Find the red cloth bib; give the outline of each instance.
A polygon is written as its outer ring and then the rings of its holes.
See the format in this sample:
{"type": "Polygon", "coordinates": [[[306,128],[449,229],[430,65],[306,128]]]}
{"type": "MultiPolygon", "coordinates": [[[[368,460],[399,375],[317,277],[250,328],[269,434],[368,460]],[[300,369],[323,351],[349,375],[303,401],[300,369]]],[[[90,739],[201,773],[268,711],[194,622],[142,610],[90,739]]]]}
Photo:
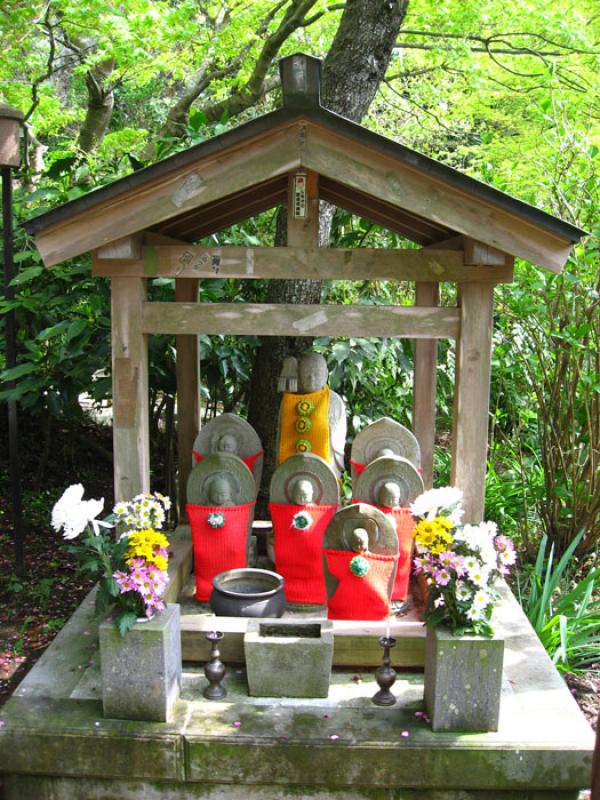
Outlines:
{"type": "Polygon", "coordinates": [[[399,560],[392,595],[392,600],[406,600],[412,563],[413,544],[416,521],[408,508],[402,507],[391,509],[378,506],[374,506],[383,513],[392,517],[395,523],[399,547],[399,560]]]}
{"type": "Polygon", "coordinates": [[[328,601],[328,619],[381,620],[389,617],[390,607],[388,588],[398,557],[394,555],[359,554],[353,551],[324,549],[323,552],[329,571],[340,582],[333,595],[328,601]],[[356,555],[361,555],[369,562],[369,569],[365,577],[357,577],[350,570],[350,562],[356,555]]]}
{"type": "Polygon", "coordinates": [[[191,524],[194,558],[194,568],[196,579],[196,599],[200,602],[207,602],[213,589],[212,580],[214,576],[224,571],[247,566],[247,542],[249,517],[255,502],[231,507],[214,507],[192,504],[186,504],[186,510],[191,524]],[[221,512],[225,517],[224,527],[214,528],[208,523],[208,515],[221,512]]]}
{"type": "Polygon", "coordinates": [[[351,466],[355,469],[357,477],[364,471],[367,465],[350,460],[350,462],[351,466]]]}
{"type": "Polygon", "coordinates": [[[288,602],[325,604],[327,600],[322,561],[322,542],[325,530],[338,507],[337,505],[299,505],[270,503],[268,507],[273,521],[275,559],[276,571],[285,577],[285,594],[288,602]],[[296,513],[305,512],[311,516],[313,521],[310,527],[306,529],[293,528],[292,522],[296,513]]]}
{"type": "MultiPolygon", "coordinates": [[[[248,457],[241,459],[252,472],[257,459],[264,454],[264,450],[262,450],[257,453],[248,457]]],[[[197,463],[201,461],[205,456],[201,455],[194,450],[192,452],[194,458],[197,463]]]]}

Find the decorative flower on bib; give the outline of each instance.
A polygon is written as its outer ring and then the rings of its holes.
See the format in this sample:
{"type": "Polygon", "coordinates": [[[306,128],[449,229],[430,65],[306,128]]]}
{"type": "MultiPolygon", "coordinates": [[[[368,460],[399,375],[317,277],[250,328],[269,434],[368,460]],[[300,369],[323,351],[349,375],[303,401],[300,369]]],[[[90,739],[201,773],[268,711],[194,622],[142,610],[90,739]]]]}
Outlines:
{"type": "Polygon", "coordinates": [[[296,442],[296,451],[299,453],[306,453],[312,451],[312,445],[307,439],[301,439],[296,442]]]}
{"type": "Polygon", "coordinates": [[[207,518],[207,522],[212,528],[216,529],[224,527],[225,523],[225,514],[219,512],[214,513],[210,513],[207,518]]]}
{"type": "Polygon", "coordinates": [[[369,570],[370,566],[368,560],[362,556],[356,556],[351,559],[349,564],[349,568],[351,573],[355,576],[360,578],[365,577],[369,570]]]}
{"type": "Polygon", "coordinates": [[[298,530],[307,530],[312,526],[313,522],[313,518],[307,511],[302,511],[295,514],[292,520],[292,527],[298,530]]]}

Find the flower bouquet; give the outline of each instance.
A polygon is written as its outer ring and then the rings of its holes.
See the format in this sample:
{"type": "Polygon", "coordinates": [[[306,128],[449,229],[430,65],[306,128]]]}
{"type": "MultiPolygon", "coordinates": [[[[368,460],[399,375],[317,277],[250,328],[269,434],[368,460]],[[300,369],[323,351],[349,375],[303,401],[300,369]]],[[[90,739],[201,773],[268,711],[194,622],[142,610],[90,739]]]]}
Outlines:
{"type": "Polygon", "coordinates": [[[158,493],[137,495],[133,500],[116,504],[111,515],[104,520],[97,519],[104,506],[104,500],[83,500],[84,489],[81,484],[70,486],[55,505],[52,512],[52,526],[58,532],[63,531],[63,537],[68,541],[78,540],[71,550],[80,561],[82,570],[99,580],[96,598],[96,612],[99,616],[110,612],[121,635],[132,629],[138,619],[148,619],[165,608],[162,598],[168,582],[168,538],[160,532],[171,504],[169,498],[158,493]],[[126,530],[118,537],[112,529],[118,526],[126,530]]]}
{"type": "Polygon", "coordinates": [[[455,636],[470,634],[492,637],[494,633],[491,622],[494,605],[499,596],[492,586],[499,576],[506,575],[516,559],[513,543],[506,536],[498,535],[496,523],[484,521],[478,525],[461,525],[463,511],[461,506],[462,492],[452,487],[428,490],[420,495],[411,506],[411,512],[419,521],[415,530],[415,542],[416,556],[414,560],[416,573],[425,575],[428,590],[424,616],[425,624],[431,627],[446,625],[455,636]]]}

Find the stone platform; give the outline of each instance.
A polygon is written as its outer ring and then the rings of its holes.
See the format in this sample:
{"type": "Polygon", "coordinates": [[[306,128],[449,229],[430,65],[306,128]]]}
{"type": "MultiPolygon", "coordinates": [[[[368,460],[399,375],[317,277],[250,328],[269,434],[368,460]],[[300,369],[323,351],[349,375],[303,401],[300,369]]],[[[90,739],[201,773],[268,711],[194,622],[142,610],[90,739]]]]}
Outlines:
{"type": "MultiPolygon", "coordinates": [[[[281,800],[285,798],[310,798],[316,800],[536,800],[576,800],[579,789],[589,786],[594,735],[532,631],[513,597],[506,590],[499,615],[506,642],[503,694],[498,732],[483,734],[433,733],[418,713],[423,711],[423,674],[413,666],[402,670],[394,689],[399,701],[391,708],[376,707],[369,701],[376,688],[371,668],[334,668],[329,698],[318,700],[248,698],[244,666],[230,667],[226,682],[228,697],[213,703],[202,698],[205,681],[200,663],[184,664],[183,693],[170,724],[103,719],[97,644],[97,622],[93,616],[93,598],[89,596],[19,687],[0,715],[0,764],[6,800],[214,800],[281,800]]],[[[181,573],[180,590],[187,580],[185,530],[174,537],[174,570],[181,573]]],[[[201,610],[206,625],[215,626],[201,610]]]]}

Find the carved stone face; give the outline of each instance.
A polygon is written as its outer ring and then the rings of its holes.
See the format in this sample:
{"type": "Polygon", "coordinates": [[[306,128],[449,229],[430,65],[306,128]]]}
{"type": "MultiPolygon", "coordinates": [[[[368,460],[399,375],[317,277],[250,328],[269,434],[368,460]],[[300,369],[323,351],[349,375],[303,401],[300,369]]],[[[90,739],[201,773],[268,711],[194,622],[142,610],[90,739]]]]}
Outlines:
{"type": "Polygon", "coordinates": [[[211,485],[209,491],[209,499],[210,503],[216,506],[230,506],[234,504],[231,492],[231,487],[228,481],[223,478],[216,478],[211,485]]]}
{"type": "Polygon", "coordinates": [[[327,365],[324,357],[316,353],[307,353],[300,358],[298,365],[298,389],[300,393],[312,393],[323,389],[327,383],[328,373],[327,365]]]}
{"type": "Polygon", "coordinates": [[[304,479],[298,481],[293,488],[292,493],[292,499],[295,504],[304,505],[312,503],[314,499],[314,488],[312,484],[309,480],[304,479]]]}
{"type": "Polygon", "coordinates": [[[394,482],[386,482],[381,487],[378,494],[378,502],[380,506],[388,508],[394,508],[399,506],[401,501],[401,493],[399,485],[394,482]]]}
{"type": "Polygon", "coordinates": [[[352,549],[356,552],[366,552],[369,548],[369,536],[367,530],[363,528],[357,527],[352,532],[351,542],[352,544],[352,549]]]}
{"type": "Polygon", "coordinates": [[[234,436],[230,434],[223,434],[219,439],[217,443],[217,452],[237,454],[237,442],[234,436]]]}

